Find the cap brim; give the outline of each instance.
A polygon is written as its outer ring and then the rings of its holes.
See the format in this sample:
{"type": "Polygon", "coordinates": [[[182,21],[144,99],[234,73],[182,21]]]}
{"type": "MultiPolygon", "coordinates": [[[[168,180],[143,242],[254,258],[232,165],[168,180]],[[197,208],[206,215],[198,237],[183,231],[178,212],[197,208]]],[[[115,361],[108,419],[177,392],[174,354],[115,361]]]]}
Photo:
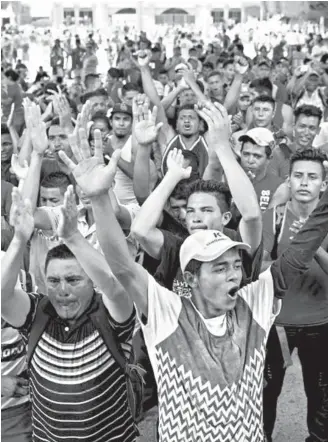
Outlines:
{"type": "Polygon", "coordinates": [[[252,250],[251,249],[251,248],[248,244],[240,242],[238,242],[230,241],[226,246],[215,251],[210,255],[206,256],[196,255],[191,258],[185,266],[184,269],[181,265],[181,269],[182,273],[186,270],[185,269],[191,260],[192,259],[199,260],[197,261],[204,262],[210,262],[216,259],[225,253],[229,250],[233,248],[236,248],[248,251],[252,250]]]}

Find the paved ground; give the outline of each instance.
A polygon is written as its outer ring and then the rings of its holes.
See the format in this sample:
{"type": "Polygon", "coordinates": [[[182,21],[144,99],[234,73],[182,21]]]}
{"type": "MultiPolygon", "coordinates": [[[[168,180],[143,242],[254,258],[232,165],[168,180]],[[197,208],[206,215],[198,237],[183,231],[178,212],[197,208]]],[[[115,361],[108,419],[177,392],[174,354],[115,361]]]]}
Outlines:
{"type": "MultiPolygon", "coordinates": [[[[297,355],[294,354],[293,359],[294,365],[288,369],[281,397],[279,402],[278,413],[274,437],[274,442],[304,442],[307,435],[306,428],[306,401],[303,386],[302,374],[300,365],[298,361],[297,355]]],[[[157,410],[153,409],[148,414],[140,426],[141,436],[138,442],[155,442],[155,427],[157,410]]]]}

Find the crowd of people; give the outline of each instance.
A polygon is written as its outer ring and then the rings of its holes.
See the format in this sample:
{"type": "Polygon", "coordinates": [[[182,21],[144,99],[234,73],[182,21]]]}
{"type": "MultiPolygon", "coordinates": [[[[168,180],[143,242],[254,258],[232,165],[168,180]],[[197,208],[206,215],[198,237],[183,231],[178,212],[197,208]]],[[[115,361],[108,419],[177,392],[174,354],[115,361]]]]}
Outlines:
{"type": "Polygon", "coordinates": [[[42,441],[135,442],[139,436],[138,425],[148,410],[158,406],[157,440],[161,442],[272,442],[279,397],[294,348],[298,350],[307,401],[307,442],[328,442],[328,186],[328,49],[326,36],[313,33],[306,39],[299,33],[271,35],[263,42],[256,39],[256,30],[249,28],[243,38],[222,27],[211,41],[203,41],[201,32],[173,29],[172,53],[167,50],[165,37],[150,38],[145,31],[132,38],[128,27],[106,40],[106,76],[99,68],[99,42],[94,33],[55,40],[49,54],[48,68],[29,73],[28,44],[23,58],[7,44],[2,46],[1,89],[1,238],[2,268],[1,283],[2,347],[1,376],[2,415],[1,437],[4,442],[42,441]]]}

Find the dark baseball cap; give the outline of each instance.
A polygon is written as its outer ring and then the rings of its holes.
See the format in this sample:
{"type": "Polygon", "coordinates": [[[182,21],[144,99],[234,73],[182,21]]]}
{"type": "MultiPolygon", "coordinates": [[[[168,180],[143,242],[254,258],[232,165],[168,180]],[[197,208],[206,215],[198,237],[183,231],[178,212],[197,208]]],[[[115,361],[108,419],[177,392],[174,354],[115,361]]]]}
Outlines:
{"type": "Polygon", "coordinates": [[[111,112],[111,116],[115,114],[116,113],[124,113],[132,117],[132,107],[124,103],[116,103],[113,108],[111,112]]]}

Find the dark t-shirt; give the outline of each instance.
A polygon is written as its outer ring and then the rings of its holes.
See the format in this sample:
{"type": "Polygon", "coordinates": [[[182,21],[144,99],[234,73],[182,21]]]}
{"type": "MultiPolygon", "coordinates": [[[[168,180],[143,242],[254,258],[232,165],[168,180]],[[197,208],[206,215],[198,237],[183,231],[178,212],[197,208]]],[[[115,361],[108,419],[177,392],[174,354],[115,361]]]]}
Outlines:
{"type": "MultiPolygon", "coordinates": [[[[313,259],[307,272],[296,277],[293,283],[289,285],[290,289],[286,293],[280,314],[276,320],[277,325],[292,326],[312,326],[324,324],[328,322],[328,276],[315,259],[313,259]]],[[[275,242],[278,242],[277,253],[279,257],[286,250],[295,236],[298,229],[296,225],[298,219],[294,214],[289,207],[278,206],[276,210],[275,222],[273,219],[273,209],[267,210],[263,217],[263,228],[264,250],[271,253],[274,248],[275,242]],[[274,225],[281,225],[281,231],[278,238],[275,240],[274,225]]],[[[326,252],[328,249],[328,235],[323,241],[322,246],[326,252]]]]}
{"type": "Polygon", "coordinates": [[[279,186],[283,181],[283,180],[270,172],[267,172],[263,179],[256,182],[252,182],[257,195],[259,204],[262,212],[266,210],[271,200],[273,195],[279,186]]]}
{"type": "MultiPolygon", "coordinates": [[[[190,289],[184,281],[180,267],[179,255],[180,249],[184,239],[166,230],[161,230],[164,236],[164,241],[162,249],[160,261],[154,276],[157,281],[162,285],[180,295],[189,295],[190,289]]],[[[257,279],[260,272],[263,248],[261,243],[253,258],[247,252],[243,251],[242,252],[243,273],[242,286],[257,279]]],[[[239,232],[237,232],[223,227],[223,233],[235,241],[242,241],[239,232]]]]}

